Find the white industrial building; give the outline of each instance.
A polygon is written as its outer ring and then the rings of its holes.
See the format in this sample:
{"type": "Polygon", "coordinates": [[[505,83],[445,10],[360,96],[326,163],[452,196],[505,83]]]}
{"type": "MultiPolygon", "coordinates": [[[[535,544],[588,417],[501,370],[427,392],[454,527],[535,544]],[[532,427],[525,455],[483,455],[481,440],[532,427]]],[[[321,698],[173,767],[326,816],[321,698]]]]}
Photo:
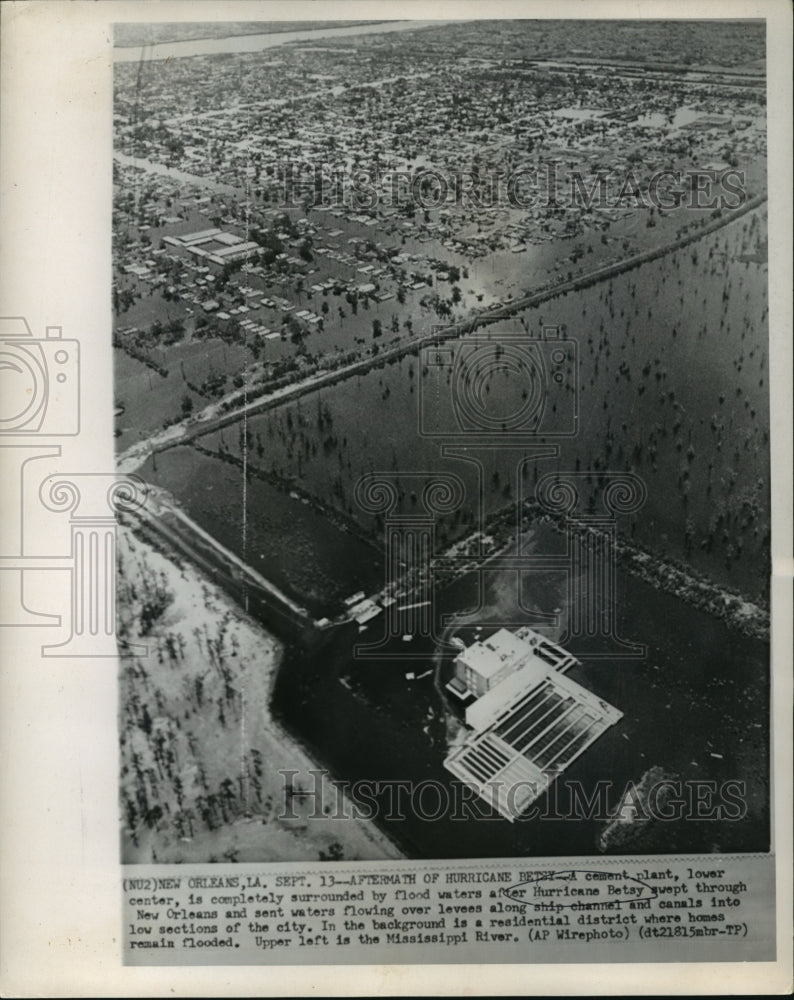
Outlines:
{"type": "Polygon", "coordinates": [[[622,713],[564,674],[576,661],[566,650],[526,627],[515,634],[503,629],[463,650],[456,659],[452,689],[460,696],[461,684],[476,699],[466,707],[465,719],[471,732],[462,743],[453,748],[444,762],[446,769],[477,792],[511,822],[548,788],[549,784],[608,729],[622,718],[622,713]]]}

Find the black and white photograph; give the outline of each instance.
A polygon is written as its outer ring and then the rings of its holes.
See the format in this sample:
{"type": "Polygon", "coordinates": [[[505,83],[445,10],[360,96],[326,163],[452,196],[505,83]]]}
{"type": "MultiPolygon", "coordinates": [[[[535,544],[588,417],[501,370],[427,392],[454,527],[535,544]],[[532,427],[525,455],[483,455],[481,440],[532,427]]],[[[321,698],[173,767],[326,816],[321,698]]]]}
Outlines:
{"type": "Polygon", "coordinates": [[[132,650],[121,662],[122,859],[127,863],[764,852],[769,850],[769,642],[770,502],[765,25],[758,21],[528,21],[119,24],[114,33],[113,279],[116,433],[119,468],[147,484],[148,503],[125,523],[118,557],[122,639],[132,650]]]}

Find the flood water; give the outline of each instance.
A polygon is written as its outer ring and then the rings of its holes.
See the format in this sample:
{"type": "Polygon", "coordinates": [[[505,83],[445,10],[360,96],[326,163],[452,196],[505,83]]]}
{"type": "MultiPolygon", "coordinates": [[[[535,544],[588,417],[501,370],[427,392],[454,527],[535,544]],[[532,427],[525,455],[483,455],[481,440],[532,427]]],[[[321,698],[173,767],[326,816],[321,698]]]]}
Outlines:
{"type": "MultiPolygon", "coordinates": [[[[654,765],[682,782],[741,781],[747,814],[739,821],[711,821],[691,817],[674,823],[651,824],[617,853],[765,851],[768,847],[768,644],[734,634],[725,625],[634,579],[619,588],[625,634],[648,645],[647,657],[639,660],[587,660],[569,675],[623,712],[623,719],[599,738],[557,781],[555,807],[544,797],[537,801],[541,813],[570,815],[569,783],[579,782],[589,795],[599,780],[609,781],[609,806],[617,806],[628,782],[637,782],[654,765]]],[[[362,636],[348,629],[318,655],[290,654],[279,676],[273,706],[288,727],[341,780],[436,782],[446,788],[451,810],[436,819],[424,819],[406,809],[380,822],[411,856],[434,858],[584,855],[596,853],[601,820],[537,818],[510,824],[505,819],[454,813],[456,783],[441,764],[461,728],[457,712],[430,676],[413,680],[433,666],[434,643],[416,638],[407,646],[398,637],[390,647],[396,654],[412,649],[416,662],[350,657],[355,642],[374,642],[382,635],[383,623],[376,619],[362,636]]],[[[454,612],[482,601],[495,617],[504,606],[505,579],[496,575],[486,580],[484,594],[473,576],[463,578],[439,595],[438,612],[454,612]]],[[[559,585],[547,579],[546,601],[564,600],[559,585]]],[[[427,814],[432,815],[441,793],[428,793],[427,814]]],[[[388,813],[388,794],[384,783],[383,810],[388,813]]]]}
{"type": "MultiPolygon", "coordinates": [[[[548,473],[594,473],[585,490],[596,496],[596,473],[630,471],[646,484],[645,506],[619,527],[627,536],[666,558],[681,559],[713,580],[754,600],[765,599],[769,573],[769,436],[766,264],[739,260],[753,242],[753,221],[746,218],[689,247],[613,279],[531,309],[509,324],[514,336],[525,341],[553,323],[558,336],[575,343],[576,372],[561,383],[543,382],[545,413],[532,439],[502,435],[500,448],[479,445],[476,438],[456,433],[455,407],[467,401],[469,388],[452,386],[453,363],[435,363],[433,352],[407,357],[248,420],[252,435],[261,437],[263,452],[248,459],[266,470],[289,469],[294,481],[371,529],[374,521],[355,501],[355,483],[374,471],[388,479],[394,470],[411,470],[424,477],[443,472],[460,477],[466,496],[458,511],[438,518],[438,539],[443,544],[471,531],[478,517],[533,495],[539,478],[548,473]],[[573,436],[555,437],[575,410],[579,418],[573,436]]],[[[526,371],[517,373],[496,359],[482,387],[491,411],[509,420],[527,401],[526,371]]],[[[403,491],[397,513],[414,510],[416,485],[403,491]]],[[[475,345],[500,342],[500,333],[484,328],[472,341],[475,345]]],[[[221,439],[217,432],[201,439],[205,448],[218,451],[221,439]]],[[[548,369],[555,344],[547,343],[537,349],[548,369]]],[[[228,446],[234,454],[238,439],[226,433],[228,446]]]]}
{"type": "MultiPolygon", "coordinates": [[[[249,419],[246,441],[234,425],[157,456],[143,474],[173,492],[202,526],[319,616],[357,589],[373,592],[383,584],[380,550],[358,536],[378,526],[377,518],[356,506],[355,487],[362,475],[413,472],[416,484],[401,478],[396,510],[405,516],[419,507],[422,477],[454,471],[463,483],[464,502],[436,525],[440,546],[471,531],[479,511],[492,512],[531,495],[539,473],[589,472],[594,490],[601,472],[632,471],[647,484],[646,506],[618,529],[661,555],[678,557],[715,580],[756,598],[768,579],[768,410],[766,264],[755,250],[764,228],[750,216],[679,252],[525,313],[526,329],[535,333],[552,323],[575,347],[575,369],[563,373],[538,440],[559,452],[536,459],[533,445],[479,449],[471,440],[441,452],[448,430],[451,364],[430,365],[414,355],[249,419]],[[553,437],[569,420],[574,396],[579,410],[576,435],[553,437]],[[419,397],[440,404],[429,411],[432,426],[420,423],[419,397]],[[238,463],[245,452],[252,475],[245,481],[238,463]]],[[[625,715],[574,763],[554,788],[564,797],[567,782],[578,780],[587,791],[606,778],[616,806],[627,781],[639,782],[652,767],[686,782],[741,782],[746,814],[738,820],[693,818],[648,826],[619,853],[767,851],[769,844],[769,645],[742,635],[669,594],[619,574],[615,615],[622,637],[648,647],[643,658],[595,657],[575,648],[583,663],[572,676],[625,715]]],[[[437,781],[452,794],[456,786],[442,765],[461,728],[459,715],[442,694],[444,673],[434,674],[435,642],[419,636],[389,640],[392,653],[415,653],[416,660],[353,657],[354,643],[379,639],[383,615],[359,634],[355,625],[336,630],[320,653],[290,650],[278,676],[273,707],[293,734],[340,780],[437,781]]],[[[602,826],[597,820],[538,819],[510,824],[502,819],[423,819],[411,808],[382,823],[410,855],[421,857],[535,856],[595,853],[602,826]]],[[[438,615],[477,607],[482,622],[510,621],[510,574],[494,572],[477,579],[472,573],[437,593],[438,615]]],[[[533,387],[511,379],[509,367],[496,365],[475,388],[509,422],[533,387]]],[[[567,597],[561,577],[527,573],[518,607],[563,611],[567,597]]],[[[537,524],[527,545],[543,553],[552,541],[537,524]]]]}
{"type": "Polygon", "coordinates": [[[343,599],[361,589],[370,592],[384,585],[381,552],[347,530],[332,523],[309,504],[254,476],[245,483],[242,471],[238,466],[199,453],[186,446],[167,451],[148,461],[141,472],[144,478],[162,485],[178,498],[188,514],[223,544],[287,594],[318,617],[331,613],[343,599]],[[244,507],[248,514],[243,524],[244,507]]]}

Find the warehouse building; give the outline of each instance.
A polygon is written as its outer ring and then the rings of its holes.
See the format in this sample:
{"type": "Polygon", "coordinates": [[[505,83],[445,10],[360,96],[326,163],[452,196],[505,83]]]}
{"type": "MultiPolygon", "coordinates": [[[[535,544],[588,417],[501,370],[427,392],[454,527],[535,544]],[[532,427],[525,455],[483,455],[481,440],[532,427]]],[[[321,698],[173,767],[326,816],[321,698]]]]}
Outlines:
{"type": "Polygon", "coordinates": [[[609,728],[622,718],[622,713],[564,674],[576,661],[563,648],[526,628],[515,634],[501,628],[496,634],[463,650],[457,658],[455,680],[477,697],[466,709],[466,722],[472,733],[447,756],[444,767],[472,788],[512,823],[547,787],[609,728]]]}

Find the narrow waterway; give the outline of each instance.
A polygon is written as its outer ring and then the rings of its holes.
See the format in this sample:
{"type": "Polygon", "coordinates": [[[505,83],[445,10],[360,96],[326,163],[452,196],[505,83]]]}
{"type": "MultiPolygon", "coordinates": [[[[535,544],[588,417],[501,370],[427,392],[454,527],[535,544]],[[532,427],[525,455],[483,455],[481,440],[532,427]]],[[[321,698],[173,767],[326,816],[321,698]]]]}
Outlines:
{"type": "Polygon", "coordinates": [[[235,35],[222,38],[204,38],[114,49],[114,61],[119,63],[170,59],[219,54],[257,52],[287,44],[324,38],[340,38],[374,34],[382,34],[440,26],[454,21],[436,21],[400,20],[367,24],[278,32],[263,32],[259,34],[235,35]]]}

